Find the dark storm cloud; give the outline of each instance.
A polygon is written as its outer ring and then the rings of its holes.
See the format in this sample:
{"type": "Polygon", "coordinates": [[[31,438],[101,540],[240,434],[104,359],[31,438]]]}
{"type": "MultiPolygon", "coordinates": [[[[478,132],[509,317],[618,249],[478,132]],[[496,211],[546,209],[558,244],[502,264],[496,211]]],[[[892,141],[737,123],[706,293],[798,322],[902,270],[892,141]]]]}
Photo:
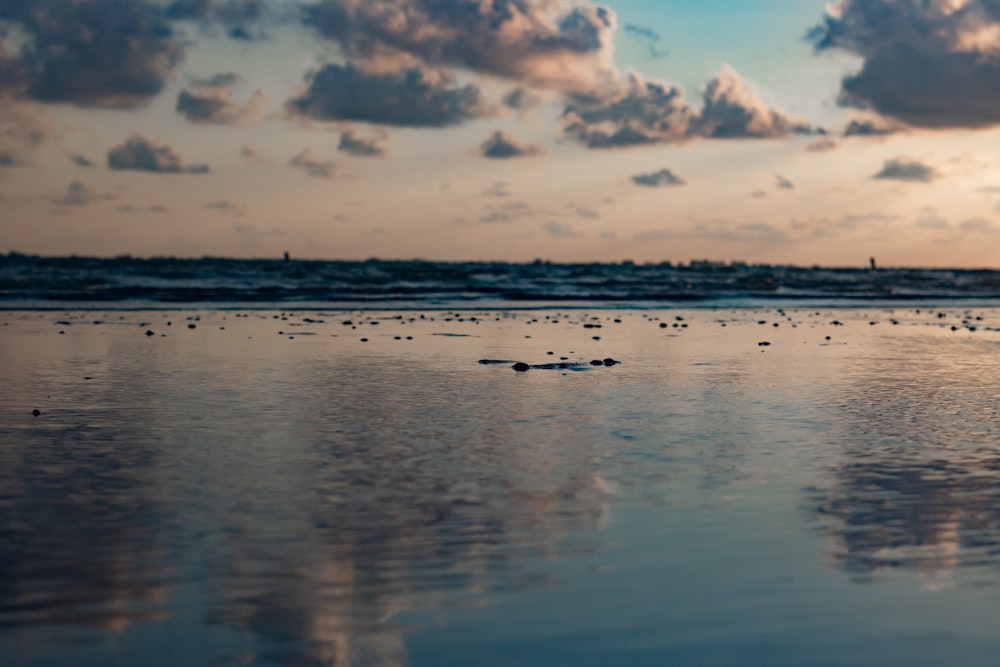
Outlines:
{"type": "Polygon", "coordinates": [[[220,24],[226,28],[226,34],[232,39],[244,41],[252,41],[265,38],[266,34],[257,29],[251,28],[254,24],[262,21],[268,7],[264,0],[176,0],[168,5],[165,10],[166,18],[177,21],[196,21],[203,24],[220,24]]]}
{"type": "Polygon", "coordinates": [[[287,107],[291,113],[324,121],[361,121],[379,124],[416,127],[442,127],[454,125],[486,115],[487,111],[481,103],[479,89],[474,85],[455,86],[453,77],[445,73],[419,68],[412,68],[392,73],[365,72],[352,64],[343,65],[329,64],[313,74],[307,91],[288,102],[287,107]]]}
{"type": "Polygon", "coordinates": [[[544,152],[542,148],[528,143],[509,133],[502,131],[495,131],[489,138],[480,145],[479,152],[484,157],[492,159],[507,159],[540,155],[544,152]]]}
{"type": "Polygon", "coordinates": [[[700,112],[688,104],[681,89],[668,84],[646,81],[638,73],[630,73],[623,91],[609,101],[580,101],[567,107],[563,115],[565,133],[591,148],[611,148],[681,142],[700,137],[722,139],[745,138],[782,138],[796,134],[823,133],[784,112],[768,108],[753,88],[728,66],[723,66],[720,72],[706,84],[702,95],[703,106],[700,112]]]}
{"type": "Polygon", "coordinates": [[[159,94],[182,56],[182,49],[157,4],[138,0],[0,0],[0,20],[8,22],[24,40],[18,53],[0,57],[0,85],[9,92],[47,103],[66,103],[84,107],[135,108],[159,94]]]}
{"type": "Polygon", "coordinates": [[[886,160],[881,170],[872,177],[876,179],[895,180],[917,182],[930,182],[936,180],[938,175],[935,169],[923,163],[903,158],[886,160]]]}
{"type": "Polygon", "coordinates": [[[864,58],[860,71],[842,80],[841,104],[870,109],[913,126],[929,128],[965,127],[976,128],[1000,124],[1000,61],[997,57],[997,32],[1000,28],[1000,4],[995,0],[969,0],[959,3],[948,0],[840,0],[829,8],[823,23],[810,31],[809,36],[817,50],[840,49],[864,58]]]}
{"type": "Polygon", "coordinates": [[[131,170],[167,174],[185,173],[194,174],[204,174],[210,171],[208,165],[186,165],[172,146],[138,135],[132,135],[125,143],[110,150],[107,156],[107,162],[110,169],[115,170],[131,170]]]}
{"type": "Polygon", "coordinates": [[[229,73],[223,73],[207,79],[195,81],[192,89],[182,90],[178,95],[175,110],[186,118],[190,122],[208,124],[235,125],[258,119],[263,115],[266,103],[266,97],[262,90],[256,90],[245,104],[241,105],[231,99],[233,90],[241,81],[239,76],[229,73]]]}
{"type": "Polygon", "coordinates": [[[632,182],[637,185],[645,187],[656,188],[671,186],[680,186],[685,184],[684,180],[674,174],[670,169],[665,168],[655,172],[636,175],[631,178],[632,182]]]}
{"type": "Polygon", "coordinates": [[[231,23],[239,23],[257,20],[261,15],[264,4],[263,0],[230,0],[226,1],[212,0],[176,0],[167,6],[165,13],[170,20],[216,20],[231,23]]]}
{"type": "Polygon", "coordinates": [[[366,138],[359,136],[352,131],[348,130],[341,133],[338,146],[338,150],[358,157],[385,157],[386,150],[382,142],[386,139],[384,135],[370,138],[366,138]]]}
{"type": "Polygon", "coordinates": [[[583,3],[567,9],[561,0],[449,0],[322,0],[305,8],[302,21],[337,43],[349,57],[359,60],[394,59],[415,59],[432,66],[456,67],[524,82],[534,86],[563,90],[591,90],[602,77],[609,75],[612,38],[616,25],[615,14],[607,8],[583,3]]]}

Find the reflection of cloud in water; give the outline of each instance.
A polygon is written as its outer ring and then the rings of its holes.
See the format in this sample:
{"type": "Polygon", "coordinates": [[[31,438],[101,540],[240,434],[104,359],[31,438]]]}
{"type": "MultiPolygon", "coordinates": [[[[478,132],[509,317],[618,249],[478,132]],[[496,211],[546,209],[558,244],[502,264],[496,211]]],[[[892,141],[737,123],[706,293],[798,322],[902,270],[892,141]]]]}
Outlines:
{"type": "Polygon", "coordinates": [[[841,406],[838,422],[841,427],[829,435],[830,441],[842,447],[847,460],[833,467],[830,487],[810,493],[810,500],[824,530],[833,538],[832,556],[846,570],[864,578],[883,568],[906,568],[932,578],[931,587],[942,585],[956,567],[997,565],[1000,540],[1000,456],[993,428],[998,416],[995,397],[1000,391],[1000,363],[977,344],[950,343],[944,350],[929,349],[934,341],[918,342],[896,339],[893,350],[880,357],[862,360],[856,381],[847,383],[835,400],[841,406]]]}
{"type": "MultiPolygon", "coordinates": [[[[275,526],[267,525],[266,506],[233,514],[211,621],[254,633],[270,648],[262,657],[282,665],[407,665],[399,612],[478,603],[488,595],[556,584],[554,558],[593,551],[598,545],[592,532],[606,517],[607,484],[595,473],[598,462],[568,423],[530,430],[541,438],[526,443],[522,419],[535,419],[544,408],[530,394],[499,393],[489,386],[478,387],[422,362],[368,364],[360,374],[357,360],[344,359],[290,370],[299,385],[281,436],[288,457],[310,462],[286,477],[255,478],[256,493],[282,505],[286,497],[306,498],[298,518],[281,517],[280,539],[275,539],[275,526]]],[[[270,435],[259,431],[254,438],[266,440],[270,435]]]]}
{"type": "Polygon", "coordinates": [[[4,433],[5,453],[0,471],[0,517],[4,517],[0,534],[0,627],[58,624],[87,626],[114,632],[122,631],[133,621],[162,619],[167,590],[163,548],[156,528],[162,519],[158,505],[150,497],[145,473],[154,458],[133,434],[92,427],[70,427],[65,429],[4,433]]]}

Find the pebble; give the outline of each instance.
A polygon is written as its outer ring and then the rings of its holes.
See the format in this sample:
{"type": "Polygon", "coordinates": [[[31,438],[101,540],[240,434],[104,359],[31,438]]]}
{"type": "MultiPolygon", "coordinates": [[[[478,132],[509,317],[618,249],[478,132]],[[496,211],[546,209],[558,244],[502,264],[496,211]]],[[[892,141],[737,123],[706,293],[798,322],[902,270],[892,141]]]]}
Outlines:
{"type": "Polygon", "coordinates": [[[32,415],[35,417],[37,417],[41,415],[41,411],[37,409],[33,409],[35,410],[32,410],[32,415]]]}
{"type": "Polygon", "coordinates": [[[521,362],[517,362],[512,366],[513,370],[520,372],[524,372],[529,371],[530,367],[528,364],[521,362]]]}

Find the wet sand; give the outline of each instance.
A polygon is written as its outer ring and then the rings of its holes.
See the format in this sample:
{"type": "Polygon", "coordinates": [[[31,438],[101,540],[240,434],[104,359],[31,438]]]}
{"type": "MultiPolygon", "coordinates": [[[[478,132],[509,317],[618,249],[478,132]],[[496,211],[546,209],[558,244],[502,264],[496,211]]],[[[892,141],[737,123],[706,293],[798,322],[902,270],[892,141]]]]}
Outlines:
{"type": "Polygon", "coordinates": [[[1000,437],[1000,310],[959,308],[890,310],[428,311],[359,312],[187,311],[0,312],[0,652],[6,665],[848,665],[992,665],[1000,645],[1000,437]]]}

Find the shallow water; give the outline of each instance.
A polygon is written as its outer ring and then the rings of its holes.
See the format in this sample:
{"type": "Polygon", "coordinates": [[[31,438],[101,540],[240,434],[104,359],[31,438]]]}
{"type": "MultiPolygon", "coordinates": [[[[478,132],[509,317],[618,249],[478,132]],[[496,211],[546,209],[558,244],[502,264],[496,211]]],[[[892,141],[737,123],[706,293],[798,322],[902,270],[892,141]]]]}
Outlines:
{"type": "Polygon", "coordinates": [[[993,665],[1000,641],[1000,438],[997,433],[1000,374],[1000,310],[804,310],[753,310],[427,313],[273,312],[0,312],[0,654],[7,665],[774,665],[993,665]],[[572,365],[521,373],[479,360],[572,365]],[[590,366],[609,356],[621,365],[590,366]]]}

